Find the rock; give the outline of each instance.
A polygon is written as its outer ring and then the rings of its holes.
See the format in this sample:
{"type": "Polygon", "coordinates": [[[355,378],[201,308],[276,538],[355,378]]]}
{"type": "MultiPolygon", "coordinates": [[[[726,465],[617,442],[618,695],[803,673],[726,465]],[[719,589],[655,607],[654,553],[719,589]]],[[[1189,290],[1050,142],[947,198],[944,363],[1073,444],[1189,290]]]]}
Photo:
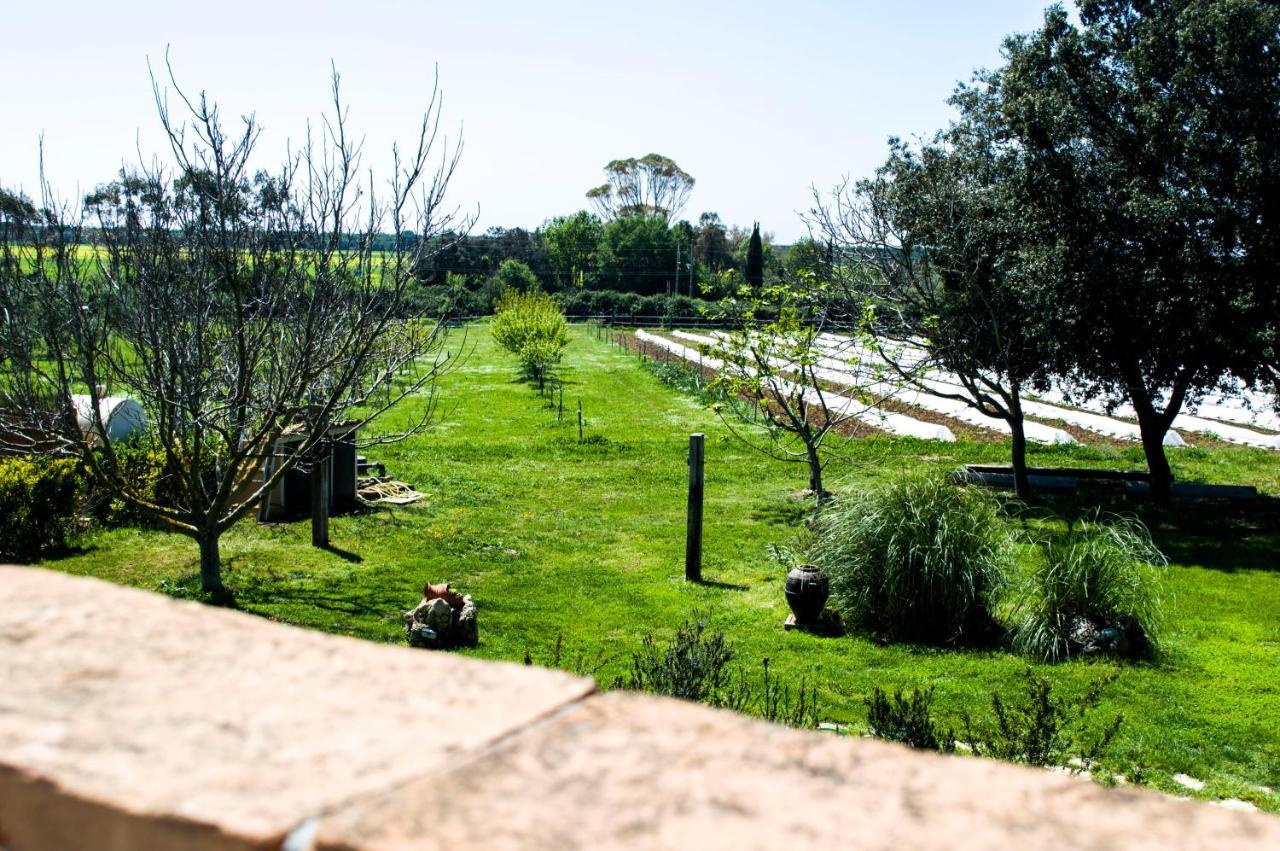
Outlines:
{"type": "Polygon", "coordinates": [[[429,628],[439,634],[447,633],[452,625],[453,611],[448,602],[440,598],[434,598],[426,601],[419,620],[429,628]]]}
{"type": "Polygon", "coordinates": [[[1213,802],[1226,809],[1243,812],[1256,812],[1259,808],[1252,803],[1241,799],[1229,798],[1213,802]]]}
{"type": "MultiPolygon", "coordinates": [[[[407,640],[411,646],[438,649],[475,645],[478,641],[478,628],[476,607],[470,596],[459,595],[455,592],[447,596],[442,595],[425,597],[412,609],[404,613],[404,621],[407,640]],[[457,606],[451,605],[453,599],[457,600],[457,606]]],[[[447,586],[428,586],[429,589],[442,589],[447,593],[447,586]]]]}
{"type": "Polygon", "coordinates": [[[1198,779],[1182,773],[1174,774],[1172,779],[1179,784],[1194,791],[1202,791],[1205,787],[1205,783],[1198,779]]]}
{"type": "Polygon", "coordinates": [[[1098,633],[1098,627],[1093,621],[1087,618],[1076,616],[1069,621],[1066,633],[1067,641],[1073,655],[1091,653],[1096,646],[1098,633]]]}
{"type": "Polygon", "coordinates": [[[1126,622],[1113,625],[1104,624],[1082,616],[1075,616],[1069,621],[1066,636],[1071,655],[1090,655],[1103,654],[1126,656],[1142,651],[1147,645],[1147,639],[1140,626],[1130,619],[1126,622]]]}
{"type": "Polygon", "coordinates": [[[463,603],[461,609],[457,614],[456,629],[459,646],[475,646],[478,642],[477,609],[470,595],[465,595],[462,599],[463,603]]]}

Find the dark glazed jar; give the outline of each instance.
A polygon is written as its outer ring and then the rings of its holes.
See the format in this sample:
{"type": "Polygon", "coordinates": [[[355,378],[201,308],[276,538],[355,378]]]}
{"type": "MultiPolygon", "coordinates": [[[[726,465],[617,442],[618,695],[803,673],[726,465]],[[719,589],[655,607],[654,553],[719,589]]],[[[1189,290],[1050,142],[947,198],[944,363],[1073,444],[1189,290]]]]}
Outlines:
{"type": "Polygon", "coordinates": [[[801,564],[792,569],[787,576],[785,584],[785,595],[789,606],[794,614],[797,623],[808,624],[816,623],[820,619],[829,595],[829,584],[828,577],[818,566],[810,564],[801,564]]]}

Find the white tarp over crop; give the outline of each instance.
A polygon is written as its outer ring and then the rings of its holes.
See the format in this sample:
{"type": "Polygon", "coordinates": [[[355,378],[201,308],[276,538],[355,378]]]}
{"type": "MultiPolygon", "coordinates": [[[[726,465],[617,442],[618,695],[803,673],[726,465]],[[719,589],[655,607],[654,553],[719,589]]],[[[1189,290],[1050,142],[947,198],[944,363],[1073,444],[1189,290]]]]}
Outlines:
{"type": "MultiPolygon", "coordinates": [[[[920,409],[947,416],[975,426],[1006,435],[1011,434],[1011,428],[1004,420],[988,417],[963,401],[929,394],[915,388],[899,386],[887,381],[866,381],[854,375],[846,353],[854,351],[846,342],[845,348],[837,352],[823,342],[819,344],[831,357],[820,357],[815,373],[820,378],[833,384],[860,389],[873,399],[891,399],[920,409]]],[[[1068,444],[1078,442],[1066,431],[1039,423],[1027,422],[1024,429],[1027,439],[1044,444],[1068,444]]],[[[673,335],[692,341],[712,346],[724,346],[724,334],[709,337],[676,330],[673,335]]],[[[958,388],[953,392],[964,392],[958,388]]]]}
{"type": "MultiPolygon", "coordinates": [[[[897,413],[869,409],[863,401],[831,393],[823,393],[822,397],[830,411],[841,416],[845,416],[896,435],[951,442],[955,440],[954,434],[947,427],[925,422],[897,413]]],[[[723,361],[663,337],[639,330],[635,333],[637,338],[665,349],[685,361],[718,371],[723,368],[723,361]]],[[[811,388],[804,388],[804,400],[814,405],[819,403],[818,394],[811,388]]],[[[789,393],[798,389],[796,385],[780,380],[781,389],[789,393]]]]}

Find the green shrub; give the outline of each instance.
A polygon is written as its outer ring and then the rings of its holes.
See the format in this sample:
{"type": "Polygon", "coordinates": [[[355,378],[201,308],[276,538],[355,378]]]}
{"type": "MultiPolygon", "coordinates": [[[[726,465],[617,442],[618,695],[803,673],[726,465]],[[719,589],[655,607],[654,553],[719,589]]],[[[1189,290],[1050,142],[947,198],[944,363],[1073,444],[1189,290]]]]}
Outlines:
{"type": "Polygon", "coordinates": [[[698,620],[681,624],[670,644],[659,648],[652,634],[645,636],[640,649],[632,654],[632,665],[627,675],[616,680],[615,687],[681,698],[760,717],[771,722],[797,727],[814,728],[818,723],[818,704],[816,687],[809,687],[802,678],[796,691],[770,672],[768,658],[762,660],[762,675],[758,682],[742,671],[730,667],[737,655],[721,631],[709,632],[705,621],[698,620]]]}
{"type": "Polygon", "coordinates": [[[561,359],[569,340],[568,329],[564,314],[553,297],[545,293],[507,290],[497,300],[491,328],[494,339],[500,346],[520,358],[523,370],[528,377],[537,381],[540,388],[561,359]]]}
{"type": "Polygon", "coordinates": [[[1165,559],[1153,543],[1146,528],[1137,520],[1115,517],[1106,520],[1098,516],[1071,524],[1064,535],[1040,541],[1035,567],[1017,589],[1011,611],[1014,645],[1021,651],[1053,662],[1086,652],[1114,652],[1119,655],[1142,655],[1157,646],[1162,612],[1162,582],[1165,559]]]}
{"type": "Polygon", "coordinates": [[[723,632],[708,633],[705,621],[685,622],[677,631],[671,643],[664,648],[659,648],[651,634],[644,637],[640,651],[633,653],[631,670],[627,678],[619,683],[624,688],[697,701],[714,701],[729,684],[728,666],[734,657],[734,651],[728,647],[723,632]]]}
{"type": "Polygon", "coordinates": [[[914,476],[897,480],[830,506],[817,519],[808,560],[823,566],[830,578],[833,602],[853,623],[889,639],[937,643],[979,639],[991,635],[993,596],[1003,581],[1013,546],[998,501],[985,491],[953,485],[942,478],[914,476]]]}
{"type": "Polygon", "coordinates": [[[1054,697],[1051,682],[1027,668],[1025,672],[1025,691],[1021,699],[1006,700],[998,692],[992,695],[992,720],[976,728],[972,717],[964,716],[964,740],[976,755],[1039,766],[1064,765],[1072,756],[1078,760],[1077,767],[1083,770],[1090,769],[1104,758],[1123,721],[1123,714],[1098,728],[1089,723],[1090,714],[1100,702],[1102,690],[1114,679],[1114,675],[1094,681],[1080,698],[1054,697]]]}
{"type": "Polygon", "coordinates": [[[0,556],[27,560],[37,557],[41,552],[64,548],[77,520],[83,481],[78,464],[75,460],[12,457],[0,459],[0,556]]]}
{"type": "Polygon", "coordinates": [[[931,710],[933,690],[921,691],[913,688],[910,698],[904,697],[902,690],[896,690],[891,697],[879,687],[875,687],[866,702],[868,709],[868,721],[871,733],[878,738],[904,743],[914,748],[946,752],[954,751],[955,734],[951,729],[944,729],[933,720],[931,710]]]}
{"type": "Polygon", "coordinates": [[[741,672],[733,685],[710,702],[714,705],[734,711],[759,717],[769,722],[799,728],[817,728],[819,721],[819,706],[816,686],[810,687],[803,676],[795,692],[770,671],[769,659],[762,659],[762,674],[758,682],[748,677],[745,672],[741,672]]]}
{"type": "MultiPolygon", "coordinates": [[[[1116,678],[1112,675],[1093,681],[1079,698],[1054,696],[1052,683],[1027,668],[1024,675],[1025,685],[1022,695],[1009,700],[996,691],[991,696],[991,717],[977,721],[966,712],[962,717],[962,743],[975,755],[1040,766],[1072,765],[1078,770],[1092,770],[1105,757],[1122,724],[1122,714],[1100,725],[1092,721],[1092,713],[1100,703],[1103,689],[1116,678]]],[[[871,734],[883,739],[902,742],[914,747],[945,752],[956,751],[956,734],[932,717],[932,691],[913,690],[909,699],[899,690],[891,698],[877,686],[867,701],[871,734]]]]}

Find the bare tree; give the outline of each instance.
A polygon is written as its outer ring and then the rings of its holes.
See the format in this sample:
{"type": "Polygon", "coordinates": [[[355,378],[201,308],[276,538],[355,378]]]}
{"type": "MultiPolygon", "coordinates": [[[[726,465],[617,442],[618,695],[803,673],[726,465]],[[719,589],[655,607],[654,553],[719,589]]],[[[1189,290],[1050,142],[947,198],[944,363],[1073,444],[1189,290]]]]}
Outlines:
{"type": "MultiPolygon", "coordinates": [[[[843,253],[836,278],[844,284],[842,296],[856,305],[875,305],[874,337],[878,353],[905,382],[926,393],[962,402],[1009,427],[1015,490],[1020,497],[1029,496],[1023,394],[1030,386],[1047,384],[1055,338],[1045,327],[1034,276],[1054,262],[1051,251],[1042,251],[1031,237],[1034,223],[1020,211],[1019,193],[1025,191],[1020,153],[997,145],[974,121],[958,123],[918,151],[895,141],[889,161],[870,179],[837,187],[828,200],[815,192],[815,205],[808,215],[810,225],[843,253]],[[929,380],[933,371],[942,371],[959,383],[955,385],[929,380]]],[[[976,92],[956,101],[975,109],[976,92]]]]}
{"type": "Polygon", "coordinates": [[[721,303],[719,317],[731,320],[737,330],[725,334],[705,350],[722,363],[712,385],[723,391],[729,402],[718,409],[732,431],[743,442],[774,460],[805,463],[809,472],[809,490],[820,505],[828,495],[822,475],[831,457],[824,444],[831,432],[884,402],[887,388],[855,340],[830,348],[825,341],[830,286],[807,271],[796,281],[779,283],[762,289],[745,285],[738,296],[721,303]],[[764,442],[735,426],[734,420],[756,423],[758,416],[765,428],[764,442]],[[738,403],[742,398],[751,401],[750,408],[738,403]]]}
{"type": "Polygon", "coordinates": [[[655,153],[651,153],[639,158],[628,158],[611,161],[605,166],[608,182],[588,191],[586,196],[605,220],[635,215],[657,216],[670,222],[685,206],[696,180],[669,158],[655,153]]]}
{"type": "Polygon", "coordinates": [[[367,438],[368,443],[397,440],[426,429],[436,410],[435,381],[453,361],[442,322],[413,313],[407,304],[412,269],[440,233],[467,231],[443,202],[462,147],[440,135],[441,98],[434,86],[415,143],[405,151],[393,145],[390,178],[380,185],[362,171],[362,142],[352,136],[335,69],[332,76],[332,111],[274,171],[252,170],[261,128],[251,115],[229,128],[204,93],[189,98],[165,62],[177,109],[153,74],[151,83],[171,162],[153,161],[94,191],[81,206],[59,203],[45,183],[40,225],[28,244],[5,240],[0,295],[0,436],[11,448],[48,450],[79,458],[97,484],[144,515],[199,542],[202,588],[223,590],[218,538],[271,490],[289,470],[321,453],[331,424],[357,430],[409,397],[416,397],[412,415],[398,415],[394,428],[367,438]],[[127,396],[139,401],[148,419],[141,446],[162,464],[169,486],[163,499],[141,486],[126,460],[127,450],[108,428],[105,397],[127,396]],[[87,394],[87,429],[79,423],[73,394],[87,394]]]}

